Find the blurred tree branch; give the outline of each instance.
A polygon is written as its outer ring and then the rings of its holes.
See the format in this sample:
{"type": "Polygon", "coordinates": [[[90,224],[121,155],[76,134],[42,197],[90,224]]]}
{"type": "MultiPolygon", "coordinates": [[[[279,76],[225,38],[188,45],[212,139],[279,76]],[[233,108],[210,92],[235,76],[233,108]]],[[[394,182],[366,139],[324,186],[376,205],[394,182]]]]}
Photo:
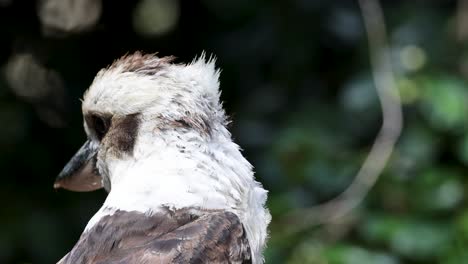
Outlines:
{"type": "Polygon", "coordinates": [[[467,40],[468,36],[468,1],[466,0],[459,0],[457,4],[457,8],[456,23],[457,38],[459,42],[463,42],[467,40]]]}
{"type": "Polygon", "coordinates": [[[321,224],[333,222],[348,214],[362,202],[366,195],[375,183],[385,167],[388,160],[401,133],[402,127],[402,110],[398,91],[391,63],[391,57],[387,42],[385,24],[382,9],[377,0],[359,0],[359,5],[362,12],[363,19],[368,38],[372,71],[376,88],[381,105],[383,117],[383,122],[381,128],[367,157],[350,186],[337,197],[325,203],[308,208],[299,209],[288,214],[283,220],[285,224],[283,227],[287,227],[286,233],[295,232],[321,224]]]}

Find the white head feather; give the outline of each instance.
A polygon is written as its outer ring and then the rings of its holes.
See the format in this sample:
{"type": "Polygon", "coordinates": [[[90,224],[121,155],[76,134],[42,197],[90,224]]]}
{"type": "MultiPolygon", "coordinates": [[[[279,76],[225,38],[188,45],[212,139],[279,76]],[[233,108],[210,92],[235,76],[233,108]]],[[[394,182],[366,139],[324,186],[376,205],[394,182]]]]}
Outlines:
{"type": "MultiPolygon", "coordinates": [[[[175,209],[191,207],[203,209],[223,209],[235,213],[244,225],[253,255],[253,263],[263,263],[262,251],[267,237],[267,227],[271,217],[265,206],[267,192],[254,178],[251,164],[242,155],[238,145],[232,142],[231,135],[226,128],[227,120],[219,98],[219,70],[215,69],[215,60],[211,58],[206,61],[204,54],[190,64],[170,64],[171,59],[137,53],[122,58],[113,63],[109,68],[101,70],[84,96],[83,105],[83,113],[100,113],[115,116],[138,114],[140,122],[132,155],[114,155],[110,153],[99,153],[97,164],[100,173],[110,180],[111,190],[102,208],[88,223],[87,230],[91,227],[104,215],[111,214],[116,210],[137,211],[149,214],[161,210],[162,205],[175,209]]],[[[85,122],[85,131],[90,132],[85,122]]]]}

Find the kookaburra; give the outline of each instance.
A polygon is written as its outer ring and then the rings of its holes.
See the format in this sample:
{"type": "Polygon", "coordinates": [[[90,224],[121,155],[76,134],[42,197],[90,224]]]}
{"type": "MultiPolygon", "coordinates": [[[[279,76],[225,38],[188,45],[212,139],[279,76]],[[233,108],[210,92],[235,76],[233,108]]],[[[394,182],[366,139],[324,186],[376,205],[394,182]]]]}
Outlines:
{"type": "Polygon", "coordinates": [[[271,218],[265,206],[267,192],[254,178],[252,166],[243,156],[238,145],[234,143],[226,126],[228,121],[220,101],[219,72],[215,67],[214,59],[205,59],[204,55],[187,64],[172,63],[173,58],[137,53],[122,57],[98,73],[82,100],[84,126],[88,139],[84,145],[69,162],[56,180],[55,187],[78,191],[90,191],[104,187],[109,193],[103,205],[91,219],[73,249],[61,259],[60,263],[263,263],[262,253],[267,236],[267,227],[271,218]]]}

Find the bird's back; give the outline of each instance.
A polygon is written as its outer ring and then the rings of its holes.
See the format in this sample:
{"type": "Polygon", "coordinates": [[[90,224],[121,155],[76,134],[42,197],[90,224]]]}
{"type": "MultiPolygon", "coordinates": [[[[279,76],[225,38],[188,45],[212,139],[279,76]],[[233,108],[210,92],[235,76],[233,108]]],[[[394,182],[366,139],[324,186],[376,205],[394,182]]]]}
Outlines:
{"type": "Polygon", "coordinates": [[[168,209],[164,212],[159,212],[149,216],[139,212],[117,211],[113,214],[104,217],[89,230],[83,233],[76,245],[58,264],[79,263],[161,263],[251,263],[251,251],[242,225],[238,217],[234,213],[223,211],[207,211],[203,212],[184,209],[172,211],[168,209]]]}

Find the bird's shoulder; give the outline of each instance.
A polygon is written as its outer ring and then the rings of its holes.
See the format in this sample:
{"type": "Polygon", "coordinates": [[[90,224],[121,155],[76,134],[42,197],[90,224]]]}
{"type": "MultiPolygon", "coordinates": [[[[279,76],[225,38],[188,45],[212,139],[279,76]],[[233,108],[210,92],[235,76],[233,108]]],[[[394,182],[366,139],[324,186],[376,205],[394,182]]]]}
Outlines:
{"type": "Polygon", "coordinates": [[[98,263],[102,264],[113,263],[251,263],[251,254],[249,244],[242,224],[238,216],[231,212],[225,211],[204,211],[189,209],[174,210],[168,210],[150,215],[138,212],[117,211],[113,214],[102,218],[90,229],[83,234],[73,249],[61,260],[58,264],[77,263],[98,263]]]}

